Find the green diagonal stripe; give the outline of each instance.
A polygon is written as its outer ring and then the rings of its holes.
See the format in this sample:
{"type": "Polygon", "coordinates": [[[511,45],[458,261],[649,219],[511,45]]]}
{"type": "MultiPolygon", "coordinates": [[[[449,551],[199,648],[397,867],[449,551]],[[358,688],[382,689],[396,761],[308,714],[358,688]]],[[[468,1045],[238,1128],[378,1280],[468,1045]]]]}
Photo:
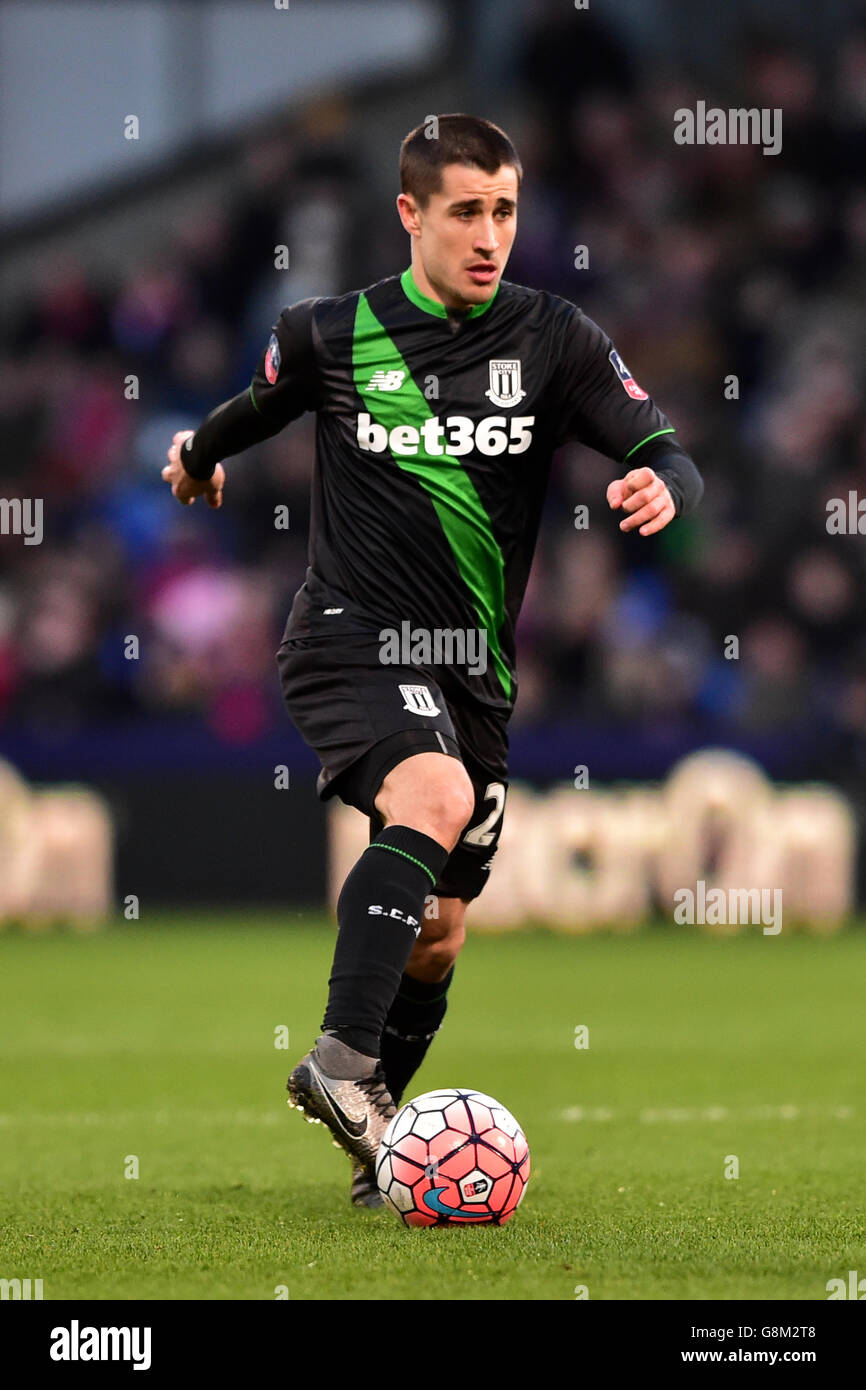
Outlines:
{"type": "Polygon", "coordinates": [[[399,467],[416,478],[428,493],[450,547],[461,577],[470,594],[480,629],[486,630],[488,651],[507,700],[511,698],[512,677],[502,657],[499,634],[505,618],[504,558],[492,530],[490,519],[470,478],[458,459],[446,453],[434,456],[427,452],[420,434],[421,426],[434,415],[398,350],[362,292],[359,298],[354,327],[353,358],[355,387],[372,419],[388,431],[399,425],[411,425],[419,431],[418,452],[410,457],[390,453],[399,467]],[[404,380],[398,392],[367,391],[368,383],[375,370],[398,370],[404,372],[404,380]]]}

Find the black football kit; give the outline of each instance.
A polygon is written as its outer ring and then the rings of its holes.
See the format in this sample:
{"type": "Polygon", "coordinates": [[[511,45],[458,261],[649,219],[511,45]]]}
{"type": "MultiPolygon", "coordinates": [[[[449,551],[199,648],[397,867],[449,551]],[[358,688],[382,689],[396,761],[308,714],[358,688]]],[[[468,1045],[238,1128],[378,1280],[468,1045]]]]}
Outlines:
{"type": "Polygon", "coordinates": [[[323,764],[316,788],[323,799],[336,794],[371,817],[371,837],[382,827],[372,802],[387,771],[414,752],[439,751],[461,758],[475,787],[475,811],[438,880],[436,892],[471,899],[483,888],[500,831],[507,784],[507,725],[517,694],[515,627],[528,580],[553,454],[565,441],[578,441],[610,457],[625,471],[646,464],[665,480],[680,516],[699,502],[703,486],[692,461],[676,441],[674,427],[631,376],[608,336],[573,304],[555,295],[502,281],[491,299],[466,311],[452,311],[420,292],[410,269],[359,292],[302,301],[281,311],[248,390],[212,413],[180,452],[184,467],[195,478],[209,478],[217,462],[279,432],[307,410],[317,414],[308,573],[294,601],[277,658],[289,715],[323,764]]]}

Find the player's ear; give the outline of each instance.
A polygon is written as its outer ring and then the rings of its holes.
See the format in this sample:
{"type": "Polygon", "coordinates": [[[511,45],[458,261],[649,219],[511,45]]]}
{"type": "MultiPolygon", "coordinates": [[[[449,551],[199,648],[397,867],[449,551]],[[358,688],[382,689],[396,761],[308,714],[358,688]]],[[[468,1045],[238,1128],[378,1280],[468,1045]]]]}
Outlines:
{"type": "Polygon", "coordinates": [[[417,206],[412,196],[401,192],[396,201],[397,210],[404,228],[410,235],[417,233],[420,229],[417,206]]]}

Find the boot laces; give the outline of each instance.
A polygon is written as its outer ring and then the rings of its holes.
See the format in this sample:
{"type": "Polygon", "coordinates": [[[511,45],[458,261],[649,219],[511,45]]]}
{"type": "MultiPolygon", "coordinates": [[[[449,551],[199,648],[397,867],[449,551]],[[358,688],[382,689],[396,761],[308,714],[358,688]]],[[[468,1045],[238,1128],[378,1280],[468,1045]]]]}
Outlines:
{"type": "Polygon", "coordinates": [[[387,1087],[383,1068],[379,1065],[370,1076],[359,1080],[355,1083],[367,1096],[369,1100],[380,1115],[384,1118],[390,1119],[396,1112],[396,1108],[387,1087]]]}

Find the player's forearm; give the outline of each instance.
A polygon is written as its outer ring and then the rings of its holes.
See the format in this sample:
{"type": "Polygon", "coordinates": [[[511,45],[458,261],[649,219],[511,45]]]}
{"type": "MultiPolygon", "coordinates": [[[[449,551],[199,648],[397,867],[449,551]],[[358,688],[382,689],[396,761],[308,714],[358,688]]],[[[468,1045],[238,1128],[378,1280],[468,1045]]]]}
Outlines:
{"type": "Polygon", "coordinates": [[[703,480],[692,459],[683,451],[668,452],[653,462],[651,466],[658,476],[662,478],[667,487],[675,506],[677,516],[687,515],[696,508],[703,495],[704,489],[703,480]]]}
{"type": "Polygon", "coordinates": [[[192,437],[188,439],[180,450],[180,458],[185,471],[192,477],[200,480],[211,478],[217,463],[242,451],[278,433],[282,425],[269,420],[257,410],[252,401],[249,389],[245,390],[210,413],[192,437]]]}

